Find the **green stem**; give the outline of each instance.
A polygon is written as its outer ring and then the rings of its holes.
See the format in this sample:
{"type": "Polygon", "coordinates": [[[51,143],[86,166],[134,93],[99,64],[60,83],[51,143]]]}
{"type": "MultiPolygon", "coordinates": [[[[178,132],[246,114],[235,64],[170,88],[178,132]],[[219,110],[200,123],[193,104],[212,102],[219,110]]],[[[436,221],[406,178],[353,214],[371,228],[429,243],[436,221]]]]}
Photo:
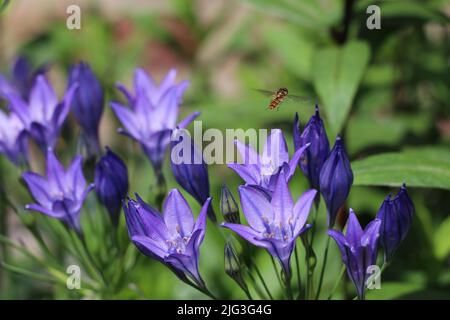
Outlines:
{"type": "Polygon", "coordinates": [[[95,263],[91,258],[90,254],[82,240],[82,237],[74,232],[74,231],[65,226],[66,227],[75,250],[76,250],[80,258],[82,263],[90,270],[91,274],[95,276],[100,282],[105,289],[106,287],[106,282],[104,277],[102,273],[95,264],[95,263]],[[82,244],[80,249],[79,242],[82,244]]]}
{"type": "Polygon", "coordinates": [[[293,296],[291,284],[291,276],[287,277],[285,274],[285,281],[284,281],[288,298],[289,300],[293,300],[293,296]]]}
{"type": "Polygon", "coordinates": [[[277,270],[277,266],[275,261],[272,255],[270,255],[270,257],[274,270],[275,273],[278,281],[281,287],[282,285],[283,287],[283,282],[280,276],[280,275],[277,270]]]}
{"type": "Polygon", "coordinates": [[[245,292],[246,296],[249,300],[254,300],[250,293],[248,289],[244,289],[246,290],[242,290],[245,292]]]}
{"type": "Polygon", "coordinates": [[[316,266],[316,256],[312,247],[310,246],[307,234],[305,234],[301,239],[305,249],[306,254],[305,255],[305,260],[307,271],[306,279],[305,292],[305,299],[310,299],[313,288],[313,278],[314,270],[316,266]]]}
{"type": "Polygon", "coordinates": [[[317,301],[319,298],[321,289],[323,281],[325,270],[326,267],[328,254],[330,242],[331,237],[327,237],[327,240],[324,255],[322,267],[320,275],[318,287],[317,292],[315,298],[317,301]]]}
{"type": "Polygon", "coordinates": [[[298,294],[297,299],[300,299],[301,295],[301,281],[300,266],[299,259],[298,248],[296,245],[295,250],[295,258],[297,270],[297,278],[298,294]]]}
{"type": "Polygon", "coordinates": [[[342,279],[346,269],[345,265],[343,265],[335,283],[332,290],[331,290],[330,294],[328,298],[328,300],[332,300],[331,299],[334,293],[338,287],[342,279]]]}
{"type": "MultiPolygon", "coordinates": [[[[8,234],[8,223],[7,219],[8,205],[8,201],[6,193],[2,186],[4,181],[3,176],[2,159],[0,159],[0,218],[0,234],[7,236],[8,234]]],[[[0,292],[7,292],[8,282],[6,277],[3,272],[2,268],[0,268],[0,292]]],[[[0,256],[3,261],[7,260],[8,253],[8,249],[6,244],[2,243],[0,249],[0,256]]]]}
{"type": "Polygon", "coordinates": [[[250,268],[247,267],[246,270],[247,273],[250,278],[251,281],[256,292],[262,299],[266,300],[267,298],[264,294],[262,290],[254,277],[250,269],[250,268]]]}
{"type": "Polygon", "coordinates": [[[259,269],[256,265],[256,264],[253,263],[253,266],[264,288],[267,294],[272,301],[274,299],[269,290],[259,269]]]}
{"type": "Polygon", "coordinates": [[[214,300],[218,300],[216,296],[209,291],[206,286],[201,287],[196,284],[192,281],[188,279],[185,279],[184,282],[190,286],[196,289],[209,297],[214,300]]]}

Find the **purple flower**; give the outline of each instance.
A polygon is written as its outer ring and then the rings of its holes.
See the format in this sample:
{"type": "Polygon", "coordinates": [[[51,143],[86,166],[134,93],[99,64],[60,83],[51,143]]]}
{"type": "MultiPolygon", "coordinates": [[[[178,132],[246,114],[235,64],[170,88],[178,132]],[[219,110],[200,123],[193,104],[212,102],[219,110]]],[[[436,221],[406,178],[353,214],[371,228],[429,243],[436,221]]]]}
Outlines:
{"type": "Polygon", "coordinates": [[[128,107],[122,105],[118,103],[112,102],[111,106],[124,128],[119,131],[124,134],[139,142],[154,168],[157,175],[161,175],[161,168],[167,146],[170,142],[171,131],[177,127],[184,128],[197,117],[200,113],[193,113],[182,121],[177,124],[177,119],[182,96],[188,85],[187,80],[175,85],[176,71],[172,69],[159,86],[141,69],[136,69],[134,79],[134,87],[135,91],[134,96],[121,85],[119,85],[119,89],[125,94],[128,100],[128,107]]]}
{"type": "Polygon", "coordinates": [[[87,195],[94,186],[93,183],[86,187],[86,182],[82,170],[82,156],[75,157],[67,170],[63,166],[56,157],[52,150],[48,150],[47,155],[47,171],[45,177],[33,172],[25,172],[22,176],[27,185],[29,190],[36,202],[35,204],[27,204],[26,209],[37,211],[49,216],[60,220],[78,232],[81,232],[80,225],[80,211],[87,195]]]}
{"type": "Polygon", "coordinates": [[[56,93],[43,75],[38,76],[34,85],[31,90],[30,94],[29,101],[25,101],[19,96],[13,93],[7,95],[7,97],[10,103],[10,107],[17,115],[22,122],[27,131],[44,152],[49,148],[53,148],[57,141],[60,130],[69,112],[72,98],[74,93],[77,88],[77,84],[73,84],[66,92],[62,101],[58,103],[56,93]]]}
{"type": "Polygon", "coordinates": [[[101,203],[106,207],[115,226],[117,226],[119,221],[119,216],[121,208],[122,202],[126,197],[129,185],[128,182],[128,171],[126,166],[120,158],[108,148],[106,148],[106,154],[101,157],[95,168],[95,173],[94,177],[95,189],[101,203]]]}
{"type": "MultiPolygon", "coordinates": [[[[180,186],[196,199],[199,204],[202,205],[210,195],[209,179],[207,166],[203,158],[201,153],[185,129],[179,129],[174,131],[173,130],[172,141],[173,139],[170,158],[171,168],[176,181],[180,186]]],[[[211,206],[208,210],[208,216],[212,221],[216,221],[216,216],[211,206]]]]}
{"type": "Polygon", "coordinates": [[[195,282],[200,288],[204,288],[205,286],[198,269],[199,255],[199,248],[203,240],[206,229],[206,216],[207,210],[210,204],[211,198],[208,198],[204,204],[196,221],[194,222],[192,211],[185,199],[177,189],[172,189],[163,205],[163,216],[158,212],[145,203],[138,195],[136,195],[137,201],[128,199],[128,207],[124,202],[124,210],[130,238],[137,247],[143,254],[155,259],[167,265],[181,280],[185,281],[189,279],[195,282]]]}
{"type": "Polygon", "coordinates": [[[414,211],[414,206],[407,192],[406,186],[403,185],[397,195],[392,200],[390,194],[383,202],[378,212],[377,217],[381,221],[380,234],[380,243],[384,250],[384,258],[387,263],[391,260],[394,253],[402,241],[405,239],[411,224],[414,211]]]}
{"type": "Polygon", "coordinates": [[[348,157],[343,144],[342,139],[338,136],[329,156],[323,165],[320,174],[320,190],[324,198],[327,207],[328,215],[328,225],[331,229],[334,225],[339,208],[343,205],[347,198],[353,182],[353,175],[348,157]]]}
{"type": "Polygon", "coordinates": [[[280,129],[273,129],[267,139],[261,156],[251,146],[247,146],[236,140],[237,148],[243,160],[243,164],[235,163],[228,164],[228,167],[235,171],[248,185],[256,186],[268,191],[269,194],[273,192],[278,174],[284,166],[286,169],[284,170],[286,179],[288,182],[293,175],[300,159],[300,157],[308,145],[305,145],[295,152],[290,161],[286,142],[283,134],[280,129]]]}
{"type": "Polygon", "coordinates": [[[364,231],[362,229],[355,214],[351,208],[350,213],[348,218],[346,235],[344,235],[340,232],[335,230],[329,230],[328,233],[336,242],[341,252],[342,258],[347,270],[348,275],[355,287],[359,298],[364,299],[365,288],[368,275],[368,267],[376,264],[379,233],[381,222],[380,220],[376,219],[367,225],[364,231]]]}
{"type": "Polygon", "coordinates": [[[22,56],[21,56],[16,59],[14,63],[11,71],[11,75],[10,80],[0,75],[0,95],[6,96],[12,93],[16,94],[20,96],[25,100],[28,100],[31,88],[35,80],[38,75],[43,75],[47,71],[48,65],[41,65],[38,69],[34,70],[31,65],[28,59],[22,56]]]}
{"type": "Polygon", "coordinates": [[[244,215],[246,218],[249,226],[231,223],[224,223],[223,226],[230,229],[246,240],[255,245],[266,249],[274,258],[278,259],[288,280],[291,274],[290,263],[290,259],[292,252],[295,247],[297,237],[309,228],[310,224],[305,226],[311,206],[317,191],[312,189],[306,192],[294,203],[285,178],[281,171],[277,178],[273,195],[270,201],[262,192],[257,189],[250,186],[239,186],[239,194],[244,215]]]}
{"type": "Polygon", "coordinates": [[[100,153],[99,139],[98,135],[99,125],[103,110],[104,104],[104,93],[100,83],[88,64],[84,62],[80,62],[80,63],[72,67],[69,77],[69,87],[78,82],[79,88],[75,93],[72,102],[72,110],[74,115],[86,134],[88,149],[90,154],[96,154],[100,153]]]}
{"type": "Polygon", "coordinates": [[[308,179],[311,187],[319,190],[319,178],[322,167],[330,152],[329,144],[325,129],[321,118],[320,117],[318,105],[316,108],[316,112],[310,119],[300,135],[299,131],[298,116],[296,113],[294,128],[294,139],[295,149],[297,150],[310,143],[310,147],[300,156],[300,166],[303,172],[308,179]]]}
{"type": "Polygon", "coordinates": [[[19,165],[27,162],[27,137],[22,123],[19,119],[14,113],[6,114],[0,110],[0,154],[4,154],[10,161],[16,165],[19,165]]]}

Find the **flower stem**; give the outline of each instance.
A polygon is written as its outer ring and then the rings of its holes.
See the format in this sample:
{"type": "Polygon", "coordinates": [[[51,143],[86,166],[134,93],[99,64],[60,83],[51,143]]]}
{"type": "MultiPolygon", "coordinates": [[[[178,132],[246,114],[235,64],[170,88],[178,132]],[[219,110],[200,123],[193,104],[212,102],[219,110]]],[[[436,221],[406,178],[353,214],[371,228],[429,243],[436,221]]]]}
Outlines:
{"type": "Polygon", "coordinates": [[[299,256],[298,252],[298,248],[296,245],[295,250],[295,257],[297,272],[297,278],[298,294],[297,299],[300,299],[301,295],[301,280],[300,269],[299,256]]]}
{"type": "Polygon", "coordinates": [[[264,294],[264,293],[257,282],[251,271],[249,267],[248,268],[247,266],[246,271],[251,281],[256,292],[262,299],[266,300],[267,298],[264,294]]]}
{"type": "Polygon", "coordinates": [[[327,300],[331,300],[332,297],[337,288],[340,283],[342,279],[346,269],[345,265],[343,265],[335,283],[332,290],[331,291],[329,295],[327,300]]]}
{"type": "Polygon", "coordinates": [[[327,237],[327,240],[324,255],[322,267],[320,275],[318,287],[315,298],[317,301],[319,298],[321,289],[323,281],[325,270],[326,267],[328,254],[330,242],[331,237],[327,237]]]}
{"type": "Polygon", "coordinates": [[[274,259],[272,255],[270,255],[270,256],[274,270],[275,273],[279,283],[281,284],[279,285],[283,287],[283,282],[281,278],[279,273],[278,273],[276,264],[274,259]]]}
{"type": "Polygon", "coordinates": [[[306,234],[302,237],[301,238],[306,252],[305,256],[305,260],[307,271],[306,279],[305,292],[305,299],[309,300],[313,289],[313,280],[314,270],[316,266],[317,259],[313,249],[309,242],[309,240],[307,234],[306,234]]]}
{"type": "Polygon", "coordinates": [[[267,294],[272,301],[274,299],[269,290],[259,269],[256,265],[256,264],[253,263],[253,266],[264,288],[267,294]]]}
{"type": "Polygon", "coordinates": [[[201,287],[192,281],[188,279],[186,279],[182,281],[186,282],[185,283],[201,292],[209,297],[214,300],[218,300],[218,298],[208,290],[206,286],[201,287]]]}

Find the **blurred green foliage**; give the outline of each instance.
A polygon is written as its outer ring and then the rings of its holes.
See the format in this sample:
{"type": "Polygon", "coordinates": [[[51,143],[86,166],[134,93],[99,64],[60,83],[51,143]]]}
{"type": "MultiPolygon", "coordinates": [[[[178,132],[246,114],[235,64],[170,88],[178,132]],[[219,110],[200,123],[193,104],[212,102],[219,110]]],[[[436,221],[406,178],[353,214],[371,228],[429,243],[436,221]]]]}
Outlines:
{"type": "MultiPolygon", "coordinates": [[[[99,76],[107,91],[107,100],[119,99],[113,84],[117,81],[130,83],[133,69],[140,65],[158,77],[174,66],[191,82],[181,117],[193,110],[200,110],[204,128],[281,128],[290,135],[294,113],[298,111],[303,125],[313,112],[315,100],[322,108],[330,140],[342,134],[353,162],[355,181],[348,203],[366,222],[373,218],[384,197],[403,182],[410,186],[417,213],[410,233],[382,278],[382,289],[369,292],[368,298],[378,299],[399,298],[450,298],[450,169],[449,10],[448,1],[436,1],[267,0],[219,1],[216,7],[207,1],[171,0],[165,10],[136,9],[108,18],[94,0],[83,11],[82,30],[76,31],[66,30],[64,19],[54,19],[20,44],[16,54],[25,54],[36,64],[50,61],[53,65],[52,76],[63,89],[67,68],[79,59],[87,60],[99,76]],[[273,89],[287,86],[290,92],[311,97],[309,104],[286,103],[276,112],[265,110],[268,100],[251,89],[273,89]],[[381,7],[381,30],[368,30],[366,7],[375,3],[381,7]]],[[[131,246],[124,265],[136,263],[136,267],[113,298],[204,298],[177,280],[164,266],[141,255],[131,246]]],[[[0,294],[2,298],[72,298],[80,296],[64,289],[64,270],[48,269],[63,280],[58,283],[49,282],[35,258],[15,252],[11,260],[30,271],[34,280],[20,276],[24,273],[10,266],[0,294]]],[[[101,140],[123,156],[130,170],[130,191],[150,199],[154,177],[149,164],[137,146],[114,132],[119,125],[107,106],[101,140]]],[[[221,298],[244,298],[238,286],[225,276],[223,269],[223,245],[228,233],[219,231],[210,224],[201,254],[200,267],[211,290],[223,293],[221,298]]],[[[101,252],[105,234],[100,230],[104,212],[96,207],[94,195],[90,195],[83,217],[89,245],[107,259],[109,252],[101,252]]],[[[20,172],[2,160],[1,177],[15,202],[20,207],[32,200],[17,180],[20,172]]],[[[217,212],[220,187],[225,182],[234,192],[241,181],[223,165],[210,166],[211,190],[217,212]]],[[[329,292],[342,265],[337,249],[333,244],[322,292],[329,292]]],[[[48,226],[52,221],[36,214],[20,212],[24,219],[32,219],[55,244],[52,249],[64,256],[58,243],[63,235],[52,235],[48,226]]],[[[269,286],[281,297],[268,255],[258,249],[256,259],[269,286]]],[[[67,160],[76,153],[76,125],[69,120],[64,143],[60,147],[60,154],[67,160]]],[[[319,210],[317,253],[321,254],[325,243],[325,207],[319,210]]],[[[307,188],[306,180],[298,171],[291,186],[295,197],[307,188]]],[[[354,294],[350,282],[344,281],[334,298],[352,298],[354,294]]],[[[124,248],[129,244],[123,220],[119,236],[124,248]]],[[[177,186],[167,166],[165,171],[170,189],[177,186]]],[[[14,13],[14,2],[2,15],[14,13]]],[[[200,207],[188,197],[195,213],[200,207]]],[[[116,263],[104,268],[118,268],[116,263]]],[[[292,137],[288,136],[288,143],[292,147],[292,137]]],[[[9,66],[1,65],[5,73],[9,66]]]]}

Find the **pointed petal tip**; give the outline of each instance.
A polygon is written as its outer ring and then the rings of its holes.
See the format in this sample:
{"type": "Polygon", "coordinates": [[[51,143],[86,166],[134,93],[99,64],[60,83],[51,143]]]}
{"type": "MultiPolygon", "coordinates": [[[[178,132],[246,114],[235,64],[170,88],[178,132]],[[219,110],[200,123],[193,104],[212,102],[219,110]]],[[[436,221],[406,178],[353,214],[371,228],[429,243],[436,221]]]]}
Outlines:
{"type": "Polygon", "coordinates": [[[319,108],[319,106],[317,102],[315,105],[315,115],[316,117],[320,117],[319,108]]]}

